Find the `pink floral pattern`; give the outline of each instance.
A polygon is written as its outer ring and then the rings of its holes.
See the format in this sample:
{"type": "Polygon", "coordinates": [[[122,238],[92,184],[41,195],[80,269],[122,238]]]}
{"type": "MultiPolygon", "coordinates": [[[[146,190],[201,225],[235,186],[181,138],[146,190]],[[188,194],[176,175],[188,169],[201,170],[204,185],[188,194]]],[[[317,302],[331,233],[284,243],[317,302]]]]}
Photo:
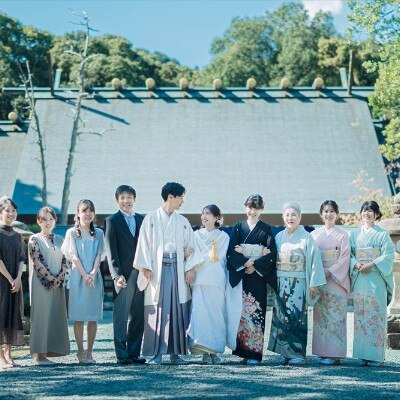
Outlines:
{"type": "Polygon", "coordinates": [[[239,326],[238,334],[237,338],[243,348],[253,352],[263,354],[264,332],[264,324],[265,322],[260,304],[251,293],[247,293],[243,291],[243,305],[242,314],[239,326]]]}
{"type": "Polygon", "coordinates": [[[364,337],[364,340],[368,340],[370,346],[377,348],[385,347],[386,336],[385,327],[386,322],[385,318],[386,314],[386,310],[382,310],[376,298],[376,294],[372,292],[365,293],[355,293],[353,299],[354,303],[355,333],[355,337],[364,337]]]}
{"type": "Polygon", "coordinates": [[[346,314],[347,300],[346,296],[324,290],[320,290],[321,295],[320,298],[314,307],[314,321],[316,325],[317,334],[322,342],[328,341],[328,339],[335,341],[336,345],[342,346],[346,344],[346,314]]]}

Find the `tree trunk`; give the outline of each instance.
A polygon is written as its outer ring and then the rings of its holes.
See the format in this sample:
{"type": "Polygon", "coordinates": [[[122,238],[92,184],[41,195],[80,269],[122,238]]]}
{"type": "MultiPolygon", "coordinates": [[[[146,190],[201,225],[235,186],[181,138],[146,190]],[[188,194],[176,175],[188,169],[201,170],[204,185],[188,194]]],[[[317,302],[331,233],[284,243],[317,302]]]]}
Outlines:
{"type": "Polygon", "coordinates": [[[72,130],[70,147],[69,149],[67,165],[65,173],[61,210],[59,222],[63,225],[68,224],[68,213],[70,190],[72,171],[77,140],[79,133],[79,127],[81,107],[83,99],[85,95],[84,87],[85,67],[86,62],[88,59],[87,55],[89,42],[90,29],[88,19],[86,16],[85,18],[86,36],[84,48],[82,54],[82,59],[78,75],[78,82],[79,92],[74,111],[75,112],[72,130]]]}
{"type": "Polygon", "coordinates": [[[43,135],[41,129],[39,118],[36,112],[35,103],[34,91],[33,87],[32,76],[30,70],[29,62],[26,60],[26,66],[28,75],[28,79],[26,82],[26,78],[23,78],[23,73],[22,68],[20,68],[23,80],[24,80],[25,88],[30,108],[31,113],[31,117],[34,121],[36,126],[37,137],[37,141],[39,148],[39,161],[41,166],[42,182],[41,192],[42,206],[47,206],[47,178],[45,158],[45,145],[43,139],[43,135]]]}

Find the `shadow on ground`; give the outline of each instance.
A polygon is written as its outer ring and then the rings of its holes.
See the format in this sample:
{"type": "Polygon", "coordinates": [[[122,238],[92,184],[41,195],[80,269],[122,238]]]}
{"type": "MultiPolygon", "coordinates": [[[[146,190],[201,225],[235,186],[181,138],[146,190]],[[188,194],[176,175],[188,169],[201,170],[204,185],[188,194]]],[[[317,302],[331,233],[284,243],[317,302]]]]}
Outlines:
{"type": "Polygon", "coordinates": [[[56,359],[60,364],[53,367],[38,367],[29,356],[21,358],[17,363],[22,366],[9,370],[0,372],[0,399],[11,399],[76,399],[84,397],[90,399],[173,399],[177,400],[193,398],[239,399],[331,399],[335,398],[358,400],[363,399],[400,398],[400,369],[398,361],[400,351],[388,351],[388,363],[381,368],[359,367],[357,361],[349,359],[344,361],[341,366],[326,367],[317,365],[315,357],[308,357],[308,366],[300,367],[278,366],[278,356],[266,351],[263,364],[255,367],[239,365],[238,358],[228,354],[224,355],[225,363],[219,366],[204,366],[200,364],[200,357],[188,356],[189,366],[174,366],[166,364],[159,366],[134,365],[122,366],[116,364],[113,350],[111,317],[107,314],[105,320],[100,326],[95,354],[98,364],[90,366],[77,364],[75,354],[75,342],[71,341],[73,351],[70,356],[56,359]]]}

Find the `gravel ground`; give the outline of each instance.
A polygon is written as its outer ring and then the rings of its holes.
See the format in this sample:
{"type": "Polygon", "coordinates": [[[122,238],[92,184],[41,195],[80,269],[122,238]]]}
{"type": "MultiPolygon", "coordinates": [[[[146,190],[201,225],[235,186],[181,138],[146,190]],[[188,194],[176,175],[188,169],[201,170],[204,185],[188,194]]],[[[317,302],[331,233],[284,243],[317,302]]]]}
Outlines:
{"type": "MultiPolygon", "coordinates": [[[[238,365],[238,358],[228,353],[224,355],[225,364],[218,366],[201,366],[199,356],[188,356],[189,366],[174,366],[167,364],[159,366],[120,366],[115,363],[112,336],[112,312],[105,312],[104,321],[99,325],[98,338],[95,345],[95,354],[98,364],[91,366],[81,366],[76,361],[76,346],[72,339],[72,355],[53,360],[61,362],[57,366],[47,367],[38,367],[28,355],[17,360],[19,367],[0,372],[0,398],[9,399],[64,399],[76,399],[84,397],[94,399],[172,399],[205,398],[228,399],[240,398],[247,399],[330,399],[336,397],[343,399],[359,399],[400,398],[400,351],[387,350],[387,361],[382,368],[359,367],[356,360],[348,359],[344,360],[341,366],[326,367],[317,365],[315,357],[308,357],[308,365],[303,367],[278,366],[278,356],[266,351],[262,365],[254,367],[238,365]]],[[[349,327],[352,326],[353,314],[349,313],[349,327]]],[[[74,337],[70,326],[70,338],[74,337]]],[[[267,321],[272,317],[268,312],[267,321]]],[[[351,328],[348,336],[352,337],[351,328]]]]}

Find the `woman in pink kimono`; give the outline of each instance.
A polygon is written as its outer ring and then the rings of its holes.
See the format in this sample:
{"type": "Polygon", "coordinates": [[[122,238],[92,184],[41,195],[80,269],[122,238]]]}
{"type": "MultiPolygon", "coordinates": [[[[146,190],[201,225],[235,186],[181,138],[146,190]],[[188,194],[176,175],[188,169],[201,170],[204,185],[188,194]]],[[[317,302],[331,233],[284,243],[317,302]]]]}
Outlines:
{"type": "Polygon", "coordinates": [[[320,297],[314,306],[312,352],[319,357],[318,362],[325,365],[335,365],[340,363],[340,359],[346,357],[347,302],[350,291],[350,279],[349,275],[350,261],[350,243],[348,234],[343,230],[335,226],[339,211],[337,203],[332,200],[327,200],[320,206],[320,215],[325,225],[311,232],[320,251],[327,283],[320,290],[320,297]]]}

